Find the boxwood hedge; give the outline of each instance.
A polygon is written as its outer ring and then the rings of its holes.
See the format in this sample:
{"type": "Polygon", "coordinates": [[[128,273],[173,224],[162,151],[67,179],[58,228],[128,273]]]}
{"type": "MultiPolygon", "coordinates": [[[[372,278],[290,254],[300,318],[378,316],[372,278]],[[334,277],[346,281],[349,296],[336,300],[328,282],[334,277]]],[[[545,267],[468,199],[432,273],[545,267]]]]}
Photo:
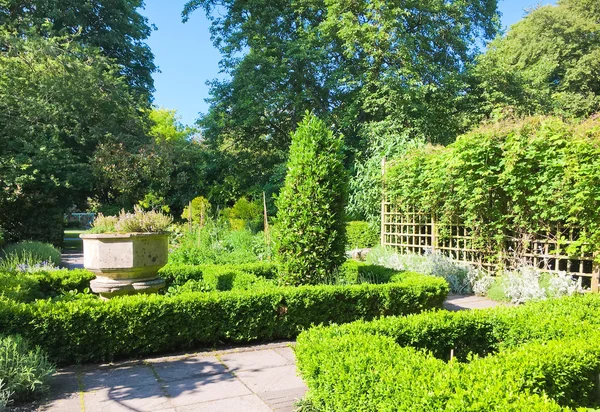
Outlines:
{"type": "Polygon", "coordinates": [[[249,291],[238,290],[205,293],[191,292],[171,296],[157,295],[143,295],[115,298],[105,302],[95,299],[80,299],[56,302],[44,300],[26,304],[0,298],[0,329],[5,333],[18,333],[45,349],[54,361],[63,364],[79,362],[101,362],[127,357],[137,357],[154,353],[188,349],[228,342],[235,343],[293,338],[300,332],[316,324],[345,323],[360,319],[373,319],[381,316],[414,313],[441,306],[448,292],[447,284],[443,279],[407,273],[395,276],[394,282],[383,284],[367,284],[344,286],[313,286],[272,288],[249,291]]]}
{"type": "Polygon", "coordinates": [[[556,411],[579,407],[597,407],[600,403],[598,380],[600,372],[600,320],[597,314],[600,309],[600,295],[590,295],[545,301],[515,308],[497,308],[488,310],[452,313],[443,311],[328,327],[316,327],[299,335],[296,353],[300,373],[309,387],[307,399],[318,411],[476,411],[491,410],[514,411],[556,411]]]}

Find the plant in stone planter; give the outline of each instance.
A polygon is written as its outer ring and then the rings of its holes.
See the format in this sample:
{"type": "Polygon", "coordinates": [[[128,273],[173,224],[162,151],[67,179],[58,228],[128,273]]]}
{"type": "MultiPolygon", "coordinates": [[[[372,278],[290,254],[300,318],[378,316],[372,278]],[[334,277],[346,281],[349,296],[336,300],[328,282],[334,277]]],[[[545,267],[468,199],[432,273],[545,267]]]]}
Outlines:
{"type": "Polygon", "coordinates": [[[172,218],[161,213],[152,211],[147,212],[137,207],[132,214],[122,211],[118,217],[99,215],[95,220],[92,228],[88,233],[80,235],[83,240],[85,268],[95,273],[96,277],[90,284],[92,291],[99,294],[105,298],[127,294],[156,292],[164,287],[164,281],[157,276],[157,271],[167,263],[168,251],[168,228],[172,222],[172,218]]]}

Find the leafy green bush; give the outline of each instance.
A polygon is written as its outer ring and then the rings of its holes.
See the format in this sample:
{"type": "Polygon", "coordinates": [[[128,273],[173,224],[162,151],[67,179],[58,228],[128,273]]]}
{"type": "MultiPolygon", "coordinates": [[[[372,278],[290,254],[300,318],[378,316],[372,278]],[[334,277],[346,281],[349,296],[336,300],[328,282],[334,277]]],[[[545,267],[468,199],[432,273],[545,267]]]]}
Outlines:
{"type": "MultiPolygon", "coordinates": [[[[206,198],[202,196],[198,196],[191,201],[192,213],[191,219],[192,223],[197,224],[201,226],[208,220],[211,210],[211,204],[206,198]]],[[[190,208],[189,203],[184,209],[182,215],[181,213],[181,218],[189,222],[190,218],[190,208]]]]}
{"type": "Polygon", "coordinates": [[[20,267],[25,271],[29,267],[41,264],[45,262],[54,266],[59,266],[61,262],[61,252],[50,244],[34,241],[24,241],[14,244],[10,244],[3,249],[0,265],[1,270],[17,269],[20,267]]]}
{"type": "Polygon", "coordinates": [[[19,335],[0,337],[0,382],[4,384],[3,390],[11,394],[10,399],[16,401],[29,401],[34,399],[49,389],[48,381],[55,371],[55,367],[48,359],[47,355],[41,350],[39,346],[33,347],[19,335]]]}
{"type": "Polygon", "coordinates": [[[94,279],[95,275],[91,272],[83,269],[72,269],[74,270],[61,269],[63,270],[39,272],[31,275],[37,281],[40,290],[44,297],[53,297],[73,291],[79,292],[83,292],[87,289],[89,289],[90,281],[94,279]]]}
{"type": "Polygon", "coordinates": [[[33,276],[25,273],[8,272],[0,271],[0,297],[2,297],[16,301],[23,302],[28,302],[44,297],[37,281],[33,276]]]}
{"type": "Polygon", "coordinates": [[[263,290],[276,286],[275,281],[254,275],[250,273],[229,269],[231,270],[223,270],[216,272],[205,272],[200,280],[189,280],[181,286],[177,286],[169,288],[168,293],[172,295],[188,292],[201,292],[218,291],[241,290],[263,290]]]}
{"type": "Polygon", "coordinates": [[[346,244],[348,249],[365,248],[373,247],[379,243],[379,229],[374,224],[363,221],[351,221],[346,224],[346,238],[347,236],[346,244]]]}
{"type": "Polygon", "coordinates": [[[278,214],[278,225],[276,245],[277,258],[280,263],[282,281],[287,285],[317,284],[323,281],[327,275],[335,271],[345,260],[345,231],[344,212],[347,188],[347,176],[343,165],[342,146],[342,139],[331,132],[324,123],[311,114],[307,114],[293,136],[287,166],[288,170],[284,185],[277,200],[278,214]]]}
{"type": "Polygon", "coordinates": [[[515,308],[499,308],[478,311],[426,313],[404,317],[390,317],[370,322],[357,322],[333,327],[318,327],[302,333],[297,339],[296,354],[301,375],[309,387],[308,400],[319,410],[418,410],[423,411],[462,410],[537,410],[564,410],[559,406],[598,406],[600,402],[596,381],[600,368],[598,343],[600,320],[596,315],[600,307],[600,295],[588,295],[533,303],[515,308]]]}
{"type": "Polygon", "coordinates": [[[424,276],[408,276],[397,282],[380,285],[279,287],[260,290],[199,293],[184,293],[172,296],[142,295],[114,298],[108,301],[94,300],[79,300],[56,302],[43,300],[28,304],[4,300],[0,302],[0,329],[6,333],[19,332],[33,342],[42,346],[57,363],[105,361],[126,357],[138,357],[153,353],[187,349],[225,342],[251,342],[293,338],[301,331],[317,324],[344,323],[359,319],[372,319],[382,316],[406,314],[441,307],[447,293],[447,284],[442,279],[424,276]]]}
{"type": "Polygon", "coordinates": [[[263,210],[262,203],[258,201],[250,201],[243,197],[238,199],[232,207],[223,210],[223,216],[228,219],[230,225],[233,230],[249,229],[258,231],[258,230],[262,229],[263,223],[263,217],[262,212],[263,210]]]}

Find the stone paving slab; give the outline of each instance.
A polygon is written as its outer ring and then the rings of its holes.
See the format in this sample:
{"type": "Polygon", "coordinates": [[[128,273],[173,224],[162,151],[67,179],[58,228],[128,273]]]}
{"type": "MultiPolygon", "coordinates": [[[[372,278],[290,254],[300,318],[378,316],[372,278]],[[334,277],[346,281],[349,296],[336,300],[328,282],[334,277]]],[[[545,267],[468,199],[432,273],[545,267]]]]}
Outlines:
{"type": "Polygon", "coordinates": [[[294,354],[287,342],[213,352],[191,354],[126,362],[114,365],[90,365],[64,369],[59,372],[51,390],[52,395],[39,410],[53,412],[148,412],[221,411],[266,412],[271,411],[292,412],[295,402],[306,392],[306,386],[296,374],[294,354]]]}

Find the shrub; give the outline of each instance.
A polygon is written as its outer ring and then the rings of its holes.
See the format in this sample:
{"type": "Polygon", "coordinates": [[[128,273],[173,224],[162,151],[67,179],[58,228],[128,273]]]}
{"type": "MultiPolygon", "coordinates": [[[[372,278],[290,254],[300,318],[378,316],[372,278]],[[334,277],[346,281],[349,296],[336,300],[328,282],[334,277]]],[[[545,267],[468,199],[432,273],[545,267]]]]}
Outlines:
{"type": "Polygon", "coordinates": [[[507,301],[518,304],[533,300],[540,300],[554,297],[567,296],[579,293],[583,293],[584,289],[581,284],[582,279],[576,280],[571,276],[564,273],[545,273],[530,267],[522,267],[516,270],[504,272],[503,274],[495,278],[488,291],[488,296],[494,300],[507,301]]]}
{"type": "Polygon", "coordinates": [[[181,286],[190,280],[202,280],[206,274],[229,272],[232,271],[246,273],[259,277],[270,279],[277,277],[277,267],[274,263],[257,262],[235,265],[177,265],[171,264],[164,267],[158,271],[158,275],[165,280],[167,287],[172,286],[181,286]]]}
{"type": "Polygon", "coordinates": [[[351,221],[346,224],[346,233],[347,239],[346,244],[348,249],[367,248],[373,247],[379,243],[379,229],[374,224],[363,221],[351,221]]]}
{"type": "Polygon", "coordinates": [[[30,346],[28,342],[18,335],[12,336],[0,337],[0,380],[3,384],[3,391],[8,392],[12,400],[19,401],[29,401],[34,399],[46,391],[49,387],[48,382],[55,370],[54,366],[48,359],[47,355],[37,346],[34,348],[30,346]]]}
{"type": "Polygon", "coordinates": [[[302,333],[297,339],[296,354],[300,373],[309,387],[308,400],[319,410],[414,410],[431,411],[454,410],[531,410],[535,411],[564,410],[560,407],[593,406],[600,402],[600,395],[597,391],[597,377],[600,370],[600,351],[597,345],[600,321],[596,315],[600,307],[600,296],[589,295],[538,302],[515,308],[499,308],[478,311],[429,313],[328,327],[318,327],[302,333]],[[449,361],[452,349],[455,360],[449,361]]]}
{"type": "Polygon", "coordinates": [[[40,271],[33,273],[5,272],[0,271],[0,296],[19,302],[28,302],[38,299],[50,298],[55,297],[71,292],[83,292],[89,288],[90,281],[96,276],[92,273],[83,269],[69,270],[64,270],[40,271]]]}
{"type": "Polygon", "coordinates": [[[19,199],[12,202],[0,202],[0,225],[4,231],[4,240],[8,243],[14,243],[26,240],[34,240],[50,243],[61,247],[64,233],[64,218],[65,208],[56,205],[56,199],[53,199],[43,192],[34,194],[30,193],[19,199]]]}
{"type": "Polygon", "coordinates": [[[23,269],[44,263],[56,266],[60,265],[61,261],[61,252],[50,244],[34,241],[24,241],[14,244],[8,245],[3,249],[2,258],[0,262],[0,266],[2,270],[11,269],[17,269],[20,265],[23,269]]]}
{"type": "MultiPolygon", "coordinates": [[[[192,213],[192,222],[201,226],[207,221],[211,210],[211,205],[207,199],[201,196],[195,198],[191,201],[192,213]]],[[[181,218],[190,221],[190,207],[188,204],[184,209],[181,218]]]]}
{"type": "Polygon", "coordinates": [[[347,176],[343,165],[342,148],[342,139],[331,132],[324,123],[312,115],[307,114],[299,126],[292,139],[285,183],[277,200],[278,214],[278,225],[276,246],[277,258],[280,263],[282,280],[286,284],[292,285],[305,284],[318,284],[345,261],[345,234],[344,209],[346,198],[347,176]]]}
{"type": "Polygon", "coordinates": [[[258,201],[250,201],[243,197],[238,199],[232,207],[223,210],[223,216],[228,219],[230,226],[233,230],[239,230],[243,229],[258,230],[262,227],[263,223],[262,207],[262,203],[258,201]]]}
{"type": "Polygon", "coordinates": [[[567,255],[575,256],[598,250],[600,243],[600,168],[597,161],[600,156],[600,116],[581,123],[570,123],[556,117],[538,117],[485,125],[461,136],[449,146],[417,148],[391,163],[385,177],[387,194],[402,208],[429,214],[435,212],[437,221],[442,225],[460,220],[472,228],[476,246],[489,252],[491,257],[505,247],[504,242],[517,234],[542,235],[562,227],[565,233],[574,230],[580,234],[578,240],[564,249],[567,255]]]}
{"type": "Polygon", "coordinates": [[[20,273],[0,271],[0,297],[2,297],[16,301],[23,302],[29,302],[43,297],[37,281],[32,275],[20,273]]]}
{"type": "Polygon", "coordinates": [[[37,281],[40,290],[44,297],[55,297],[72,291],[79,292],[84,292],[89,288],[91,280],[95,279],[95,274],[89,271],[82,269],[76,269],[72,270],[62,269],[63,270],[41,272],[35,273],[31,276],[37,281]]]}
{"type": "Polygon", "coordinates": [[[449,258],[439,253],[429,253],[422,255],[409,253],[407,254],[398,254],[394,249],[385,247],[374,247],[367,256],[367,262],[376,265],[378,265],[402,271],[412,271],[429,275],[442,277],[449,283],[451,292],[455,293],[464,294],[472,293],[475,289],[480,290],[480,282],[484,274],[470,266],[454,262],[449,258]]]}
{"type": "Polygon", "coordinates": [[[115,227],[118,221],[118,216],[105,216],[101,213],[99,213],[94,220],[91,229],[87,232],[92,233],[109,233],[116,232],[115,227]]]}
{"type": "Polygon", "coordinates": [[[0,300],[0,329],[8,333],[18,331],[33,342],[42,346],[57,363],[107,361],[124,357],[138,357],[153,353],[182,350],[225,342],[239,342],[266,341],[293,338],[301,331],[317,324],[344,323],[359,319],[371,319],[388,315],[413,313],[428,309],[441,307],[447,293],[447,284],[441,279],[424,276],[409,276],[397,282],[380,285],[332,286],[313,286],[270,288],[263,290],[198,293],[184,293],[172,296],[142,295],[114,298],[108,301],[92,300],[79,300],[59,302],[42,301],[26,304],[0,300]]]}

